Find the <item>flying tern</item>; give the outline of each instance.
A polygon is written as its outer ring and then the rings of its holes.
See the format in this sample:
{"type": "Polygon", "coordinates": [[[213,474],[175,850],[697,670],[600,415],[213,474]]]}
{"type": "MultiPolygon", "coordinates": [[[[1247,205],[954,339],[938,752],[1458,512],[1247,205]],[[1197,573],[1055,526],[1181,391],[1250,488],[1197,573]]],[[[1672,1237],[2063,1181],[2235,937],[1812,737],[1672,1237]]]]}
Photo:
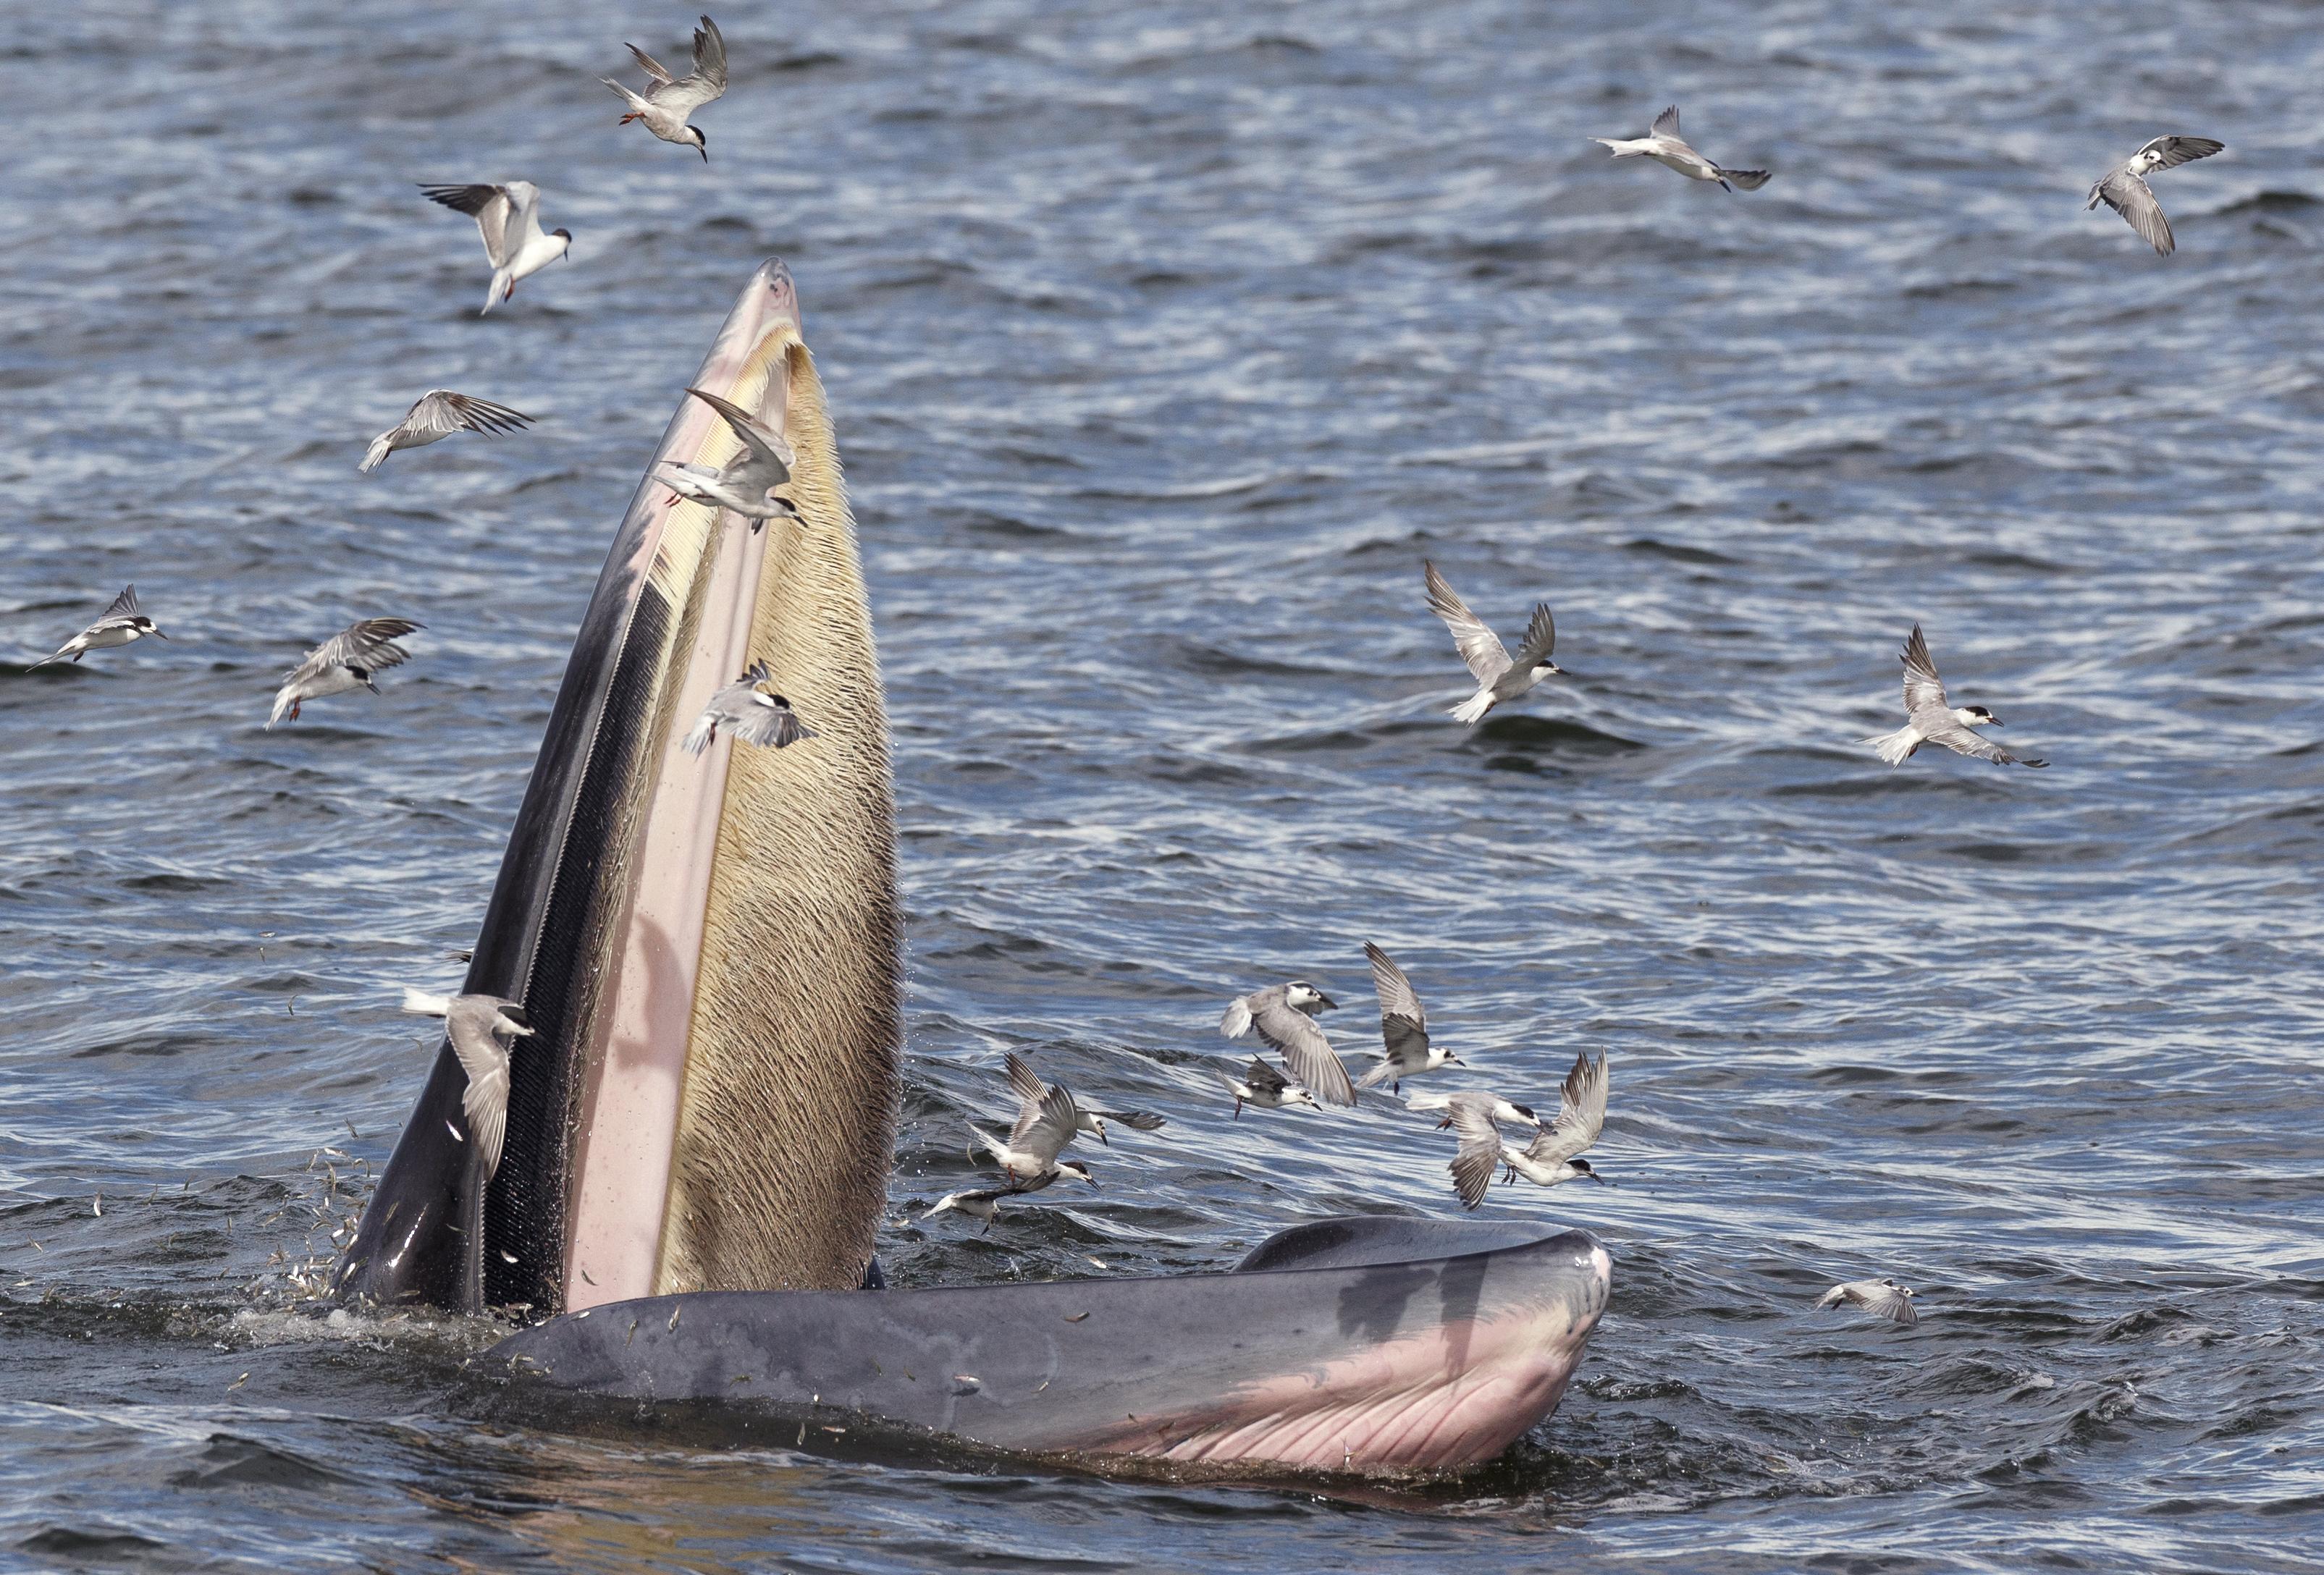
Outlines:
{"type": "Polygon", "coordinates": [[[1454,1052],[1431,1043],[1423,1006],[1404,971],[1377,944],[1367,942],[1364,949],[1370,964],[1380,1008],[1384,1048],[1380,1063],[1367,1071],[1357,1086],[1368,1088],[1389,1080],[1392,1093],[1400,1092],[1400,1080],[1445,1066],[1464,1064],[1454,1052]]]}
{"type": "Polygon", "coordinates": [[[2222,152],[2225,144],[2209,138],[2166,134],[2154,138],[2091,187],[2086,211],[2093,210],[2102,200],[2117,213],[2161,255],[2170,255],[2176,247],[2170,224],[2144,177],[2155,170],[2168,169],[2222,152]]]}
{"type": "Polygon", "coordinates": [[[2047,766],[2045,759],[2021,759],[1978,735],[1973,729],[2003,725],[1984,705],[1951,707],[1921,628],[1916,622],[1902,653],[1904,708],[1909,718],[1906,725],[1896,732],[1858,741],[1875,746],[1878,757],[1893,768],[1914,755],[1923,743],[1935,743],[1960,754],[2001,764],[2019,764],[2036,769],[2047,766]]]}
{"type": "Polygon", "coordinates": [[[1047,1084],[1039,1101],[1020,1101],[1020,1111],[1007,1140],[998,1139],[971,1122],[970,1129],[978,1146],[997,1159],[1014,1184],[1023,1187],[1049,1184],[1062,1172],[1095,1186],[1093,1176],[1081,1162],[1058,1157],[1081,1128],[1081,1112],[1070,1091],[1062,1084],[1047,1084]]]}
{"type": "Polygon", "coordinates": [[[695,146],[707,163],[706,134],[687,122],[691,113],[723,96],[727,85],[727,60],[723,38],[714,20],[703,14],[693,36],[693,70],[683,78],[674,78],[668,69],[632,43],[625,46],[651,80],[643,96],[633,92],[613,78],[601,78],[604,85],[622,96],[630,107],[619,124],[641,121],[655,136],[668,143],[695,146]]]}
{"type": "Polygon", "coordinates": [[[1819,1311],[1846,1303],[1907,1327],[1917,1323],[1917,1312],[1912,1303],[1915,1293],[1889,1277],[1845,1283],[1833,1286],[1814,1303],[1819,1311]]]}
{"type": "Polygon", "coordinates": [[[423,185],[420,188],[429,199],[475,218],[493,272],[482,315],[512,296],[516,284],[568,253],[572,234],[562,227],[544,234],[539,223],[540,189],[530,181],[515,180],[499,184],[423,185]]]}
{"type": "Polygon", "coordinates": [[[1445,623],[1478,685],[1477,692],[1451,713],[1457,720],[1473,726],[1499,704],[1523,696],[1547,677],[1563,673],[1550,659],[1555,639],[1554,617],[1547,603],[1537,603],[1517,656],[1513,659],[1495,633],[1471,610],[1430,562],[1424,560],[1425,578],[1431,610],[1445,623]]]}
{"type": "Polygon", "coordinates": [[[699,753],[709,745],[723,725],[741,741],[761,747],[783,748],[805,739],[820,736],[803,723],[784,696],[764,692],[761,686],[771,681],[771,670],[763,658],[734,681],[714,693],[695,724],[680,742],[688,753],[699,753]]]}
{"type": "Polygon", "coordinates": [[[284,720],[298,720],[303,702],[362,688],[379,694],[372,675],[406,661],[410,653],[393,641],[422,628],[419,623],[401,618],[375,618],[360,621],[315,649],[287,677],[276,695],[267,729],[284,720]]]}
{"type": "Polygon", "coordinates": [[[1221,1073],[1221,1079],[1236,1099],[1235,1117],[1238,1120],[1246,1103],[1253,1108],[1272,1109],[1301,1104],[1318,1109],[1317,1101],[1310,1091],[1291,1082],[1283,1073],[1259,1057],[1254,1057],[1240,1077],[1221,1073]]]}
{"type": "Polygon", "coordinates": [[[461,1101],[470,1132],[479,1146],[487,1178],[496,1171],[503,1149],[509,1092],[512,1036],[530,1036],[535,1032],[519,1003],[486,994],[434,995],[406,988],[401,1010],[445,1018],[447,1036],[467,1080],[461,1101]]]}
{"type": "Polygon", "coordinates": [[[1665,108],[1654,121],[1648,135],[1640,139],[1590,138],[1609,149],[1615,157],[1646,156],[1695,180],[1718,182],[1730,191],[1738,188],[1750,191],[1764,186],[1772,176],[1766,170],[1728,169],[1718,166],[1681,139],[1679,110],[1674,106],[1665,108]]]}
{"type": "Polygon", "coordinates": [[[789,500],[778,496],[776,490],[789,484],[796,454],[783,436],[739,406],[719,396],[689,386],[686,391],[707,404],[722,417],[742,444],[741,452],[724,468],[672,460],[660,462],[676,473],[659,479],[675,493],[697,502],[728,509],[750,520],[755,534],[770,517],[798,517],[798,511],[789,500]]]}
{"type": "Polygon", "coordinates": [[[1351,1107],[1355,1102],[1354,1088],[1344,1065],[1311,1014],[1337,1008],[1335,1003],[1307,981],[1294,981],[1252,992],[1231,1002],[1222,1018],[1220,1030],[1230,1040],[1255,1031],[1261,1041],[1281,1055],[1287,1071],[1322,1102],[1351,1107]]]}
{"type": "Polygon", "coordinates": [[[27,671],[69,658],[78,663],[88,650],[123,647],[148,635],[168,639],[151,618],[139,612],[134,585],[126,586],[97,621],[71,638],[53,654],[27,666],[27,671]]]}
{"type": "Polygon", "coordinates": [[[1522,1124],[1539,1131],[1544,1123],[1530,1107],[1514,1102],[1489,1091],[1462,1091],[1453,1092],[1434,1091],[1417,1092],[1406,1101],[1406,1108],[1416,1112],[1445,1112],[1436,1129],[1443,1130],[1456,1124],[1453,1112],[1465,1110],[1480,1112],[1496,1124],[1522,1124]]]}
{"type": "MultiPolygon", "coordinates": [[[[1114,1121],[1136,1130],[1151,1131],[1167,1125],[1165,1117],[1141,1110],[1120,1111],[1102,1110],[1075,1101],[1077,1133],[1093,1136],[1110,1147],[1107,1122],[1114,1121]]],[[[1005,1065],[1009,1084],[1020,1101],[1020,1125],[1028,1111],[1037,1117],[1046,1103],[1052,1085],[1046,1082],[1013,1051],[1006,1056],[1005,1065]]]]}
{"type": "Polygon", "coordinates": [[[1561,1110],[1551,1124],[1541,1128],[1524,1150],[1504,1143],[1490,1114],[1472,1104],[1451,1106],[1450,1116],[1460,1145],[1449,1167],[1461,1202],[1472,1210],[1481,1202],[1497,1169],[1505,1170],[1508,1181],[1521,1176],[1545,1187],[1583,1177],[1605,1184],[1588,1162],[1577,1156],[1596,1143],[1603,1128],[1609,1089],[1607,1061],[1602,1052],[1593,1064],[1586,1051],[1578,1056],[1561,1089],[1561,1110]]]}
{"type": "Polygon", "coordinates": [[[374,438],[357,469],[365,474],[377,468],[392,452],[429,445],[464,430],[488,435],[521,428],[534,419],[510,408],[441,388],[429,391],[412,405],[400,424],[374,438]]]}

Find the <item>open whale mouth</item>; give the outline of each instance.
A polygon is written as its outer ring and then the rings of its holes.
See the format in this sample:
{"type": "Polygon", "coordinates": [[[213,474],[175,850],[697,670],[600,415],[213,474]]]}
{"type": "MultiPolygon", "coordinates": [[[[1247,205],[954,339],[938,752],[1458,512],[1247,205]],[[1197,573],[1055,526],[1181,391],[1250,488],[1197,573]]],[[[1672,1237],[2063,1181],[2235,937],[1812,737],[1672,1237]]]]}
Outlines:
{"type": "Polygon", "coordinates": [[[669,465],[725,466],[740,443],[706,402],[684,394],[623,520],[583,621],[471,959],[466,989],[520,1002],[501,1162],[488,1174],[461,1106],[466,1074],[446,1043],[333,1280],[339,1299],[545,1317],[488,1356],[512,1377],[594,1394],[848,1412],[1006,1448],[1346,1468],[1464,1465],[1490,1457],[1554,1407],[1607,1302],[1610,1260],[1587,1233],[1465,1220],[1329,1220],[1280,1232],[1233,1273],[867,1293],[899,1108],[901,941],[886,725],[867,601],[832,430],[788,269],[771,261],[753,273],[693,382],[773,428],[795,450],[788,512],[761,529],[663,484],[669,465]],[[712,694],[761,662],[809,733],[783,749],[737,747],[725,728],[698,754],[682,744],[712,694]]]}
{"type": "MultiPolygon", "coordinates": [[[[867,604],[834,441],[788,269],[771,261],[752,275],[693,382],[757,413],[797,449],[793,516],[754,534],[719,511],[641,480],[588,605],[474,952],[466,988],[521,1001],[536,1033],[513,1052],[504,1154],[486,1183],[461,1134],[463,1073],[447,1044],[334,1282],[338,1294],[464,1309],[518,1305],[546,1312],[686,1289],[853,1286],[862,1282],[881,1215],[897,1110],[900,973],[886,726],[867,604]],[[678,745],[709,695],[761,658],[816,737],[802,748],[685,751],[678,745]],[[813,1167],[779,1162],[801,1151],[819,1155],[813,1167]]],[[[671,463],[725,465],[740,448],[730,428],[701,401],[683,396],[646,476],[671,463]]]]}

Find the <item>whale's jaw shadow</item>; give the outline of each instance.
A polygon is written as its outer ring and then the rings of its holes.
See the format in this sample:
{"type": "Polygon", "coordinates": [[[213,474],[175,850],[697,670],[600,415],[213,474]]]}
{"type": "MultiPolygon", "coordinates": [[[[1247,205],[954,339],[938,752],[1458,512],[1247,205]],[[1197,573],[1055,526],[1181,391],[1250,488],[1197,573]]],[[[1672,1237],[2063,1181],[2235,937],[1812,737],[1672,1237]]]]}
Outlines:
{"type": "Polygon", "coordinates": [[[521,1001],[536,1032],[514,1048],[503,1158],[489,1177],[463,1127],[464,1073],[446,1044],[332,1283],[341,1300],[547,1317],[478,1361],[482,1368],[584,1394],[850,1415],[999,1448],[1335,1469],[1460,1466],[1491,1457],[1554,1407],[1607,1302],[1608,1255],[1586,1234],[1469,1220],[1323,1220],[1277,1234],[1232,1273],[902,1291],[862,1291],[885,1204],[899,1090],[901,962],[886,727],[870,618],[835,441],[788,270],[770,262],[750,280],[692,386],[754,412],[792,446],[795,517],[754,530],[656,481],[663,460],[723,465],[740,447],[720,416],[685,395],[623,521],[583,622],[476,944],[466,988],[521,1001]],[[709,695],[762,657],[814,736],[781,749],[679,745],[709,695]]]}

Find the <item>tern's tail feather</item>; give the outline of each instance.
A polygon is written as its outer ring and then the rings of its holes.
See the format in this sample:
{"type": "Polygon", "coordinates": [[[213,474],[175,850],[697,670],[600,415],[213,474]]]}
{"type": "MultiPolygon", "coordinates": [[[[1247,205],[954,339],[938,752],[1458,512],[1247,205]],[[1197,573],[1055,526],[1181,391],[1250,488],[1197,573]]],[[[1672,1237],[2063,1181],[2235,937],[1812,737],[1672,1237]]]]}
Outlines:
{"type": "Polygon", "coordinates": [[[1914,729],[1909,726],[1892,733],[1865,738],[1858,741],[1875,746],[1878,758],[1893,767],[1900,764],[1916,751],[1920,739],[1914,729]]]}
{"type": "Polygon", "coordinates": [[[389,435],[383,434],[374,439],[359,466],[359,472],[365,473],[371,472],[383,463],[392,451],[389,435]]]}
{"type": "Polygon", "coordinates": [[[62,659],[70,648],[69,646],[28,666],[24,670],[29,671],[62,659]]]}
{"type": "Polygon", "coordinates": [[[286,685],[276,695],[265,729],[270,731],[288,714],[299,701],[292,686],[286,685]]]}
{"type": "Polygon", "coordinates": [[[1638,156],[1644,153],[1646,149],[1640,143],[1632,140],[1593,137],[1589,140],[1598,143],[1608,147],[1614,157],[1638,156]]]}
{"type": "Polygon", "coordinates": [[[401,1009],[407,1013],[437,1017],[447,1017],[452,1003],[448,997],[430,994],[406,986],[401,1009]]]}
{"type": "Polygon", "coordinates": [[[1367,1071],[1356,1082],[1358,1088],[1370,1088],[1388,1080],[1399,1075],[1397,1063],[1391,1060],[1384,1060],[1367,1071]]]}
{"type": "Polygon", "coordinates": [[[690,754],[699,754],[713,741],[715,732],[715,719],[705,714],[681,740],[681,748],[690,754]]]}
{"type": "Polygon", "coordinates": [[[1720,178],[1744,190],[1755,190],[1765,185],[1771,178],[1771,171],[1720,169],[1717,172],[1720,178]]]}
{"type": "Polygon", "coordinates": [[[1431,1111],[1450,1109],[1452,1097],[1451,1093],[1441,1091],[1421,1091],[1406,1099],[1406,1109],[1416,1111],[1431,1111]]]}
{"type": "Polygon", "coordinates": [[[513,282],[507,269],[495,270],[488,287],[485,302],[479,315],[488,314],[494,305],[505,300],[512,290],[513,282]]]}
{"type": "Polygon", "coordinates": [[[1489,689],[1480,689],[1474,695],[1452,711],[1451,714],[1464,724],[1474,725],[1494,706],[1495,699],[1489,689]]]}
{"type": "Polygon", "coordinates": [[[1253,1018],[1248,1001],[1242,998],[1238,998],[1229,1004],[1222,1017],[1221,1029],[1222,1036],[1231,1039],[1241,1037],[1252,1029],[1253,1018]]]}
{"type": "Polygon", "coordinates": [[[973,1123],[966,1123],[976,1147],[998,1158],[1005,1157],[1009,1151],[1009,1147],[973,1123]]]}
{"type": "Polygon", "coordinates": [[[649,106],[623,85],[615,79],[600,78],[601,82],[623,97],[625,101],[634,108],[642,109],[649,106]]]}

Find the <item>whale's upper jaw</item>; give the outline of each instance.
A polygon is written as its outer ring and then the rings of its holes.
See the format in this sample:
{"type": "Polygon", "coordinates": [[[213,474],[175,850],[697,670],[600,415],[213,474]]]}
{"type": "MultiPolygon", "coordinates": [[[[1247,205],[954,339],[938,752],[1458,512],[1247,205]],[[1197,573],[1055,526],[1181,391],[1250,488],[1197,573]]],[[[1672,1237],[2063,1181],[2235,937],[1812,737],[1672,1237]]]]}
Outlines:
{"type": "MultiPolygon", "coordinates": [[[[732,436],[703,401],[678,393],[673,418],[618,530],[582,623],[475,948],[466,988],[521,1001],[538,1032],[515,1052],[503,1159],[487,1182],[460,1129],[463,1076],[447,1044],[333,1280],[336,1295],[467,1310],[517,1303],[544,1313],[588,1298],[659,1289],[674,1167],[691,1153],[697,1174],[715,1173],[720,1158],[688,1145],[684,1100],[693,983],[719,935],[704,935],[730,779],[764,798],[764,771],[690,760],[681,775],[666,760],[687,729],[671,722],[770,643],[764,590],[796,567],[799,555],[770,560],[774,531],[752,533],[697,505],[681,503],[654,478],[660,461],[717,454],[732,436]],[[641,1069],[617,1052],[623,1027],[662,1058],[641,1069]],[[636,1075],[596,1101],[608,1061],[636,1075]],[[604,1162],[615,1157],[650,1185],[616,1185],[604,1162]],[[578,1218],[591,1195],[619,1205],[578,1218]],[[658,1123],[640,1126],[641,1097],[658,1123]]],[[[884,721],[846,507],[826,431],[823,455],[805,456],[801,474],[823,476],[816,519],[791,528],[813,540],[809,568],[843,593],[821,598],[789,649],[835,651],[851,668],[819,687],[869,694],[852,731],[817,726],[862,778],[841,793],[862,823],[850,847],[891,840],[884,721]]],[[[814,376],[800,345],[798,296],[787,266],[771,260],[754,271],[694,380],[786,428],[798,380],[814,376]]],[[[881,953],[882,914],[894,907],[892,865],[872,858],[844,876],[862,888],[863,1014],[844,1036],[864,1057],[869,1103],[891,1102],[899,959],[881,953]]],[[[833,1245],[802,1283],[854,1284],[876,1227],[877,1205],[849,1193],[825,1217],[788,1210],[797,1232],[828,1231],[833,1245]]],[[[893,1110],[882,1108],[849,1137],[848,1169],[886,1174],[893,1110]]],[[[698,1242],[687,1263],[714,1284],[728,1278],[698,1242]]]]}

